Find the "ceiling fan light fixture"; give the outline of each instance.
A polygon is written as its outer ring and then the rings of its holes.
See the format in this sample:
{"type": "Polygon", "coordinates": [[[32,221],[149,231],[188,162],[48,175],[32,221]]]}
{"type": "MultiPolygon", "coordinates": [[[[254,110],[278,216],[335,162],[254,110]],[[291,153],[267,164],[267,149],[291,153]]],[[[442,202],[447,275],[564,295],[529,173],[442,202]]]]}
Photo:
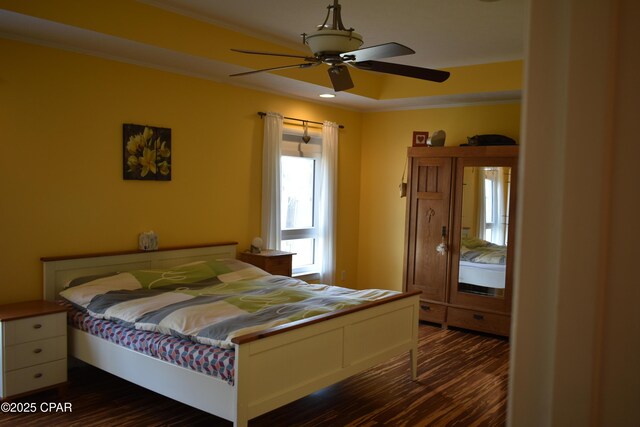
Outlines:
{"type": "Polygon", "coordinates": [[[338,0],[334,0],[333,5],[327,6],[327,14],[323,23],[318,26],[318,30],[314,33],[309,35],[303,34],[303,42],[309,46],[314,55],[335,55],[356,50],[363,44],[363,39],[361,35],[355,32],[353,28],[348,28],[344,26],[341,16],[341,7],[338,0]],[[327,25],[331,17],[331,26],[327,25]]]}
{"type": "Polygon", "coordinates": [[[344,30],[322,29],[312,34],[306,35],[305,42],[310,48],[314,55],[321,54],[338,54],[355,50],[359,48],[363,43],[363,39],[361,35],[351,30],[344,30]]]}
{"type": "Polygon", "coordinates": [[[331,93],[323,93],[318,96],[322,98],[327,98],[327,99],[331,98],[335,98],[336,95],[331,93]]]}

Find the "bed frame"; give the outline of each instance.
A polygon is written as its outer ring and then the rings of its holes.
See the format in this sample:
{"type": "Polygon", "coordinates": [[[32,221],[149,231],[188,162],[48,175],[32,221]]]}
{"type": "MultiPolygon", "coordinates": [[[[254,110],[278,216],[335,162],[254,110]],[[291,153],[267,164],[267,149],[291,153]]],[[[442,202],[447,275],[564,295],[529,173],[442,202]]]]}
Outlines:
{"type": "MultiPolygon", "coordinates": [[[[186,404],[231,421],[238,427],[246,427],[251,419],[367,369],[398,355],[409,352],[412,378],[417,378],[417,345],[419,314],[419,291],[395,296],[371,303],[235,338],[235,379],[234,384],[157,359],[115,344],[72,327],[68,330],[69,354],[80,360],[146,388],[186,404]]],[[[67,281],[78,276],[146,268],[165,268],[197,260],[236,258],[236,242],[147,252],[135,252],[87,255],[67,257],[43,258],[45,300],[55,300],[67,281]]]]}

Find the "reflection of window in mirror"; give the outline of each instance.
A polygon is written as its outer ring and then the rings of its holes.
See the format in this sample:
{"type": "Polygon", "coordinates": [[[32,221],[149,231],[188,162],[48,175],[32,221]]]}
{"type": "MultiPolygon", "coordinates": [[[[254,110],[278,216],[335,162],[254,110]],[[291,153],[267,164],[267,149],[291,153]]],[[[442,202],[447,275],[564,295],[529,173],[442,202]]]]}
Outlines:
{"type": "Polygon", "coordinates": [[[486,167],[464,167],[464,184],[462,210],[462,237],[475,237],[499,245],[506,245],[508,241],[508,211],[510,192],[510,177],[511,167],[486,167]]]}

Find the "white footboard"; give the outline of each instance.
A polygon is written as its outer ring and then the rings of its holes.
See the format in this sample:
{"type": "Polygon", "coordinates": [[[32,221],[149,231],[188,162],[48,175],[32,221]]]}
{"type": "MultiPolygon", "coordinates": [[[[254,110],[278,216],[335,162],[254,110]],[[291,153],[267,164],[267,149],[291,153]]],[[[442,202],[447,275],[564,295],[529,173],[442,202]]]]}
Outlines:
{"type": "Polygon", "coordinates": [[[362,371],[402,353],[411,352],[411,370],[414,380],[416,375],[418,312],[418,295],[405,298],[285,332],[239,345],[236,355],[237,426],[245,426],[248,420],[362,371]]]}

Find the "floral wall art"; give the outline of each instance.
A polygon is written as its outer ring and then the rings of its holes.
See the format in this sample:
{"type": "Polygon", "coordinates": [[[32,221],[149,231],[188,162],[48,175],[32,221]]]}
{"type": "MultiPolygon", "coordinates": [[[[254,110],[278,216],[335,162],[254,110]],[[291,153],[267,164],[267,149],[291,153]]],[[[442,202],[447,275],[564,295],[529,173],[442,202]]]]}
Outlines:
{"type": "Polygon", "coordinates": [[[171,181],[171,129],[151,126],[131,124],[123,124],[123,179],[128,180],[150,180],[171,181]]]}

